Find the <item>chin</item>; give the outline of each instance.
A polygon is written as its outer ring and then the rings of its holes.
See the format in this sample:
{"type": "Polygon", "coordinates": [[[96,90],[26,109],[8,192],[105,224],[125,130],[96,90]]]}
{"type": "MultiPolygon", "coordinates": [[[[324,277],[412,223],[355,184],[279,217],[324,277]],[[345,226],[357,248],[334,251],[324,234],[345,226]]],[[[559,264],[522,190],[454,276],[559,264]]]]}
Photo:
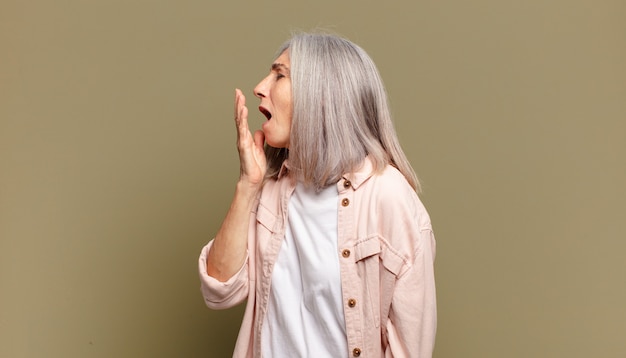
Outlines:
{"type": "Polygon", "coordinates": [[[278,149],[289,148],[285,145],[274,145],[268,142],[267,141],[267,145],[274,148],[278,149]]]}
{"type": "Polygon", "coordinates": [[[269,131],[263,130],[265,136],[265,140],[266,144],[274,148],[288,148],[289,140],[284,138],[284,136],[280,136],[272,135],[269,131]]]}
{"type": "Polygon", "coordinates": [[[288,144],[284,142],[278,142],[270,140],[269,139],[268,141],[266,137],[266,142],[270,147],[281,149],[284,148],[288,148],[288,144]]]}

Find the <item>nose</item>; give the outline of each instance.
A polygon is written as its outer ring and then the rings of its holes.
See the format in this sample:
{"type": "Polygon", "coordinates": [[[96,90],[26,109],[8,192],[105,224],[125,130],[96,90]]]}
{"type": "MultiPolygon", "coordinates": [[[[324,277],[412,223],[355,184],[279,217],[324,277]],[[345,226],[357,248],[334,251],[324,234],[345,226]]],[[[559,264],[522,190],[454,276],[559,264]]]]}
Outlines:
{"type": "Polygon", "coordinates": [[[269,76],[267,76],[267,77],[261,80],[254,89],[254,95],[259,98],[263,98],[267,96],[268,92],[268,82],[269,76]]]}

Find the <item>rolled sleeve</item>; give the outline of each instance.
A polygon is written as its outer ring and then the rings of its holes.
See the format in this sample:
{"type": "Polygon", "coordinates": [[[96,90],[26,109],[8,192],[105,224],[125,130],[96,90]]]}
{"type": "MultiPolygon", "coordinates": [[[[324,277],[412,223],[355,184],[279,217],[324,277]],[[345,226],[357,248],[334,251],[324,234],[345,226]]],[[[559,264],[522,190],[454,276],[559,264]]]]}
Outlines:
{"type": "Polygon", "coordinates": [[[207,272],[207,260],[208,254],[213,244],[213,240],[202,249],[199,259],[199,273],[201,284],[201,291],[205,302],[208,307],[212,309],[224,309],[232,307],[244,301],[248,296],[248,289],[249,285],[248,274],[248,256],[245,260],[239,271],[225,282],[220,281],[211,276],[207,272]]]}

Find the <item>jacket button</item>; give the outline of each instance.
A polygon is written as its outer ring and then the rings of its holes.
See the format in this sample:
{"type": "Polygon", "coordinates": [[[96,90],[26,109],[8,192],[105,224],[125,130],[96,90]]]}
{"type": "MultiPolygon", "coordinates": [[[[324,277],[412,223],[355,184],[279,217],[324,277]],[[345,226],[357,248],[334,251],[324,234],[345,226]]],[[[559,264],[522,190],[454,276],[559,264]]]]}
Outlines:
{"type": "Polygon", "coordinates": [[[348,180],[345,180],[343,184],[344,188],[348,189],[349,187],[350,189],[351,184],[352,183],[348,180]]]}
{"type": "Polygon", "coordinates": [[[348,300],[348,306],[352,308],[356,306],[356,300],[351,298],[351,299],[348,300]]]}
{"type": "Polygon", "coordinates": [[[348,206],[350,202],[348,198],[344,198],[341,203],[342,205],[342,206],[346,207],[348,206]]]}
{"type": "Polygon", "coordinates": [[[361,350],[358,348],[354,348],[352,353],[353,353],[354,358],[355,357],[359,357],[361,354],[361,350]]]}
{"type": "Polygon", "coordinates": [[[348,258],[349,257],[351,253],[349,249],[344,249],[342,252],[342,256],[345,258],[348,258]]]}

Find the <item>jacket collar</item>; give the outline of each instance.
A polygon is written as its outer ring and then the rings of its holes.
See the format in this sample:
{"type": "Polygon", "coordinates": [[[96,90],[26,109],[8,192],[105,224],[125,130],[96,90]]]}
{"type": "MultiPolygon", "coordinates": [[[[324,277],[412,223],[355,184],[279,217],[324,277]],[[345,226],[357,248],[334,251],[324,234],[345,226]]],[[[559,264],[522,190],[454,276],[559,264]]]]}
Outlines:
{"type": "MultiPolygon", "coordinates": [[[[353,172],[344,174],[343,177],[344,180],[348,180],[353,189],[356,190],[374,174],[373,163],[368,155],[363,161],[361,165],[358,169],[353,172]]],[[[339,184],[343,185],[340,180],[339,184]]]]}
{"type": "MultiPolygon", "coordinates": [[[[358,169],[353,172],[342,175],[343,180],[340,180],[336,185],[343,185],[344,181],[346,180],[350,182],[351,187],[355,190],[357,189],[374,174],[372,161],[368,155],[363,161],[361,165],[358,169]]],[[[283,162],[279,171],[278,178],[279,180],[284,176],[288,175],[290,170],[288,158],[283,162]]]]}
{"type": "Polygon", "coordinates": [[[280,179],[284,176],[288,175],[290,169],[288,161],[288,159],[285,159],[282,163],[278,175],[278,179],[280,179]]]}

